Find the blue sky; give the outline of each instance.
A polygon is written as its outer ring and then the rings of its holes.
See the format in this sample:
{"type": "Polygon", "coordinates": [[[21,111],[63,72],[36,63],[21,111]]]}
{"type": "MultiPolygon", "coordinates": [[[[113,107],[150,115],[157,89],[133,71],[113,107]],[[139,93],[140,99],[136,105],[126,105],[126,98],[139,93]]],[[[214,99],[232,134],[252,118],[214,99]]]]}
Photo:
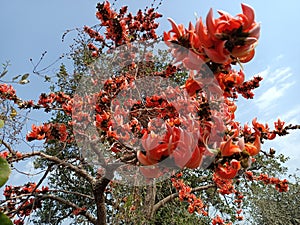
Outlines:
{"type": "MultiPolygon", "coordinates": [[[[266,121],[271,123],[279,117],[291,122],[300,124],[300,78],[299,74],[300,68],[300,61],[299,57],[300,49],[299,41],[300,1],[296,0],[282,1],[269,1],[254,0],[242,2],[252,5],[256,12],[256,20],[261,22],[262,31],[255,58],[249,63],[244,65],[248,77],[259,74],[265,78],[260,89],[256,91],[255,99],[247,102],[239,101],[239,108],[237,112],[238,119],[242,121],[250,121],[256,116],[260,122],[266,121]]],[[[13,77],[19,74],[30,73],[30,79],[31,83],[27,86],[18,86],[17,90],[22,98],[36,98],[41,91],[48,92],[43,83],[43,79],[32,73],[33,66],[28,59],[32,58],[36,63],[44,51],[48,52],[41,64],[40,68],[47,66],[68,50],[74,36],[71,34],[66,36],[65,42],[61,41],[62,34],[68,29],[81,28],[85,25],[93,25],[97,23],[95,16],[97,0],[54,0],[50,1],[40,0],[18,0],[12,1],[0,0],[0,26],[1,30],[0,41],[0,63],[10,60],[9,76],[13,77]]],[[[189,21],[195,21],[195,13],[199,16],[205,17],[210,7],[227,11],[234,15],[241,12],[240,1],[234,0],[183,0],[165,0],[159,11],[165,16],[159,20],[161,24],[160,31],[171,29],[166,17],[171,17],[178,23],[182,23],[187,26],[189,21]]],[[[299,151],[300,131],[295,131],[290,135],[271,143],[266,143],[266,149],[271,146],[291,157],[289,165],[293,169],[299,167],[300,156],[299,151]]],[[[137,9],[152,1],[130,0],[120,0],[117,5],[128,4],[134,13],[137,9]]],[[[49,75],[54,74],[59,66],[59,63],[48,71],[49,75]]],[[[31,164],[27,164],[28,170],[31,164]]],[[[214,13],[217,17],[216,10],[214,13]]]]}

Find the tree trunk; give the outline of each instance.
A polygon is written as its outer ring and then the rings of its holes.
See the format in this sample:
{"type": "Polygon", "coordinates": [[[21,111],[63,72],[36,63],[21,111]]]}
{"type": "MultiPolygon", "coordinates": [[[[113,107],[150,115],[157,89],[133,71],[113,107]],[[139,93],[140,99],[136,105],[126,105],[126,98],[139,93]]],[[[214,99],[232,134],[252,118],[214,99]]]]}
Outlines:
{"type": "Polygon", "coordinates": [[[105,200],[105,196],[104,194],[106,186],[109,184],[110,180],[104,177],[98,180],[97,180],[93,188],[93,192],[97,209],[97,216],[96,225],[106,225],[106,211],[105,200]]]}
{"type": "Polygon", "coordinates": [[[154,181],[153,183],[147,186],[146,189],[146,194],[143,206],[143,213],[145,216],[145,222],[142,224],[147,224],[153,218],[154,214],[154,208],[156,196],[156,185],[154,181]]]}

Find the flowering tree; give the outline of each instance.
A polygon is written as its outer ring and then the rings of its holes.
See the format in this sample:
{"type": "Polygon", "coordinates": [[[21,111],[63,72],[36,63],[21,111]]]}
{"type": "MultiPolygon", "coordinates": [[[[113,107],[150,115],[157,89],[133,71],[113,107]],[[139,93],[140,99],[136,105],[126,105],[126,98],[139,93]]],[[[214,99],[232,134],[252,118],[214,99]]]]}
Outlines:
{"type": "MultiPolygon", "coordinates": [[[[182,223],[189,221],[188,214],[192,214],[192,220],[221,225],[243,220],[243,209],[247,209],[244,199],[251,183],[269,185],[279,192],[287,192],[288,182],[256,169],[274,162],[275,153],[272,149],[268,152],[262,150],[263,140],[272,140],[278,136],[283,136],[293,129],[299,129],[298,125],[287,125],[279,119],[272,128],[253,117],[251,125],[243,125],[235,120],[236,98],[251,99],[262,78],[258,76],[246,81],[242,64],[253,60],[260,33],[260,24],[255,21],[254,9],[242,3],[242,13],[234,16],[219,10],[219,17],[215,19],[211,8],[204,22],[201,18],[187,28],[168,18],[171,28],[161,37],[155,32],[159,25],[156,20],[162,16],[154,5],[133,15],[125,5],[118,11],[107,1],[97,4],[96,15],[100,22],[100,26],[92,27],[85,26],[83,30],[88,38],[88,42],[79,42],[80,47],[72,55],[76,68],[74,74],[70,75],[62,65],[55,86],[50,94],[41,93],[38,101],[20,99],[11,85],[2,82],[0,89],[1,104],[4,112],[0,121],[0,129],[4,130],[1,142],[2,148],[0,166],[1,171],[0,186],[5,183],[9,174],[9,165],[37,156],[36,166],[45,170],[44,174],[38,182],[18,186],[6,185],[4,192],[5,200],[1,201],[1,219],[10,225],[8,218],[13,218],[14,224],[24,224],[25,219],[36,210],[40,210],[41,222],[58,223],[67,218],[75,216],[74,223],[112,224],[163,224],[159,219],[163,213],[169,214],[173,210],[185,208],[187,213],[182,212],[182,223]],[[15,108],[26,112],[35,109],[56,115],[51,121],[33,125],[25,138],[29,144],[40,140],[44,143],[41,151],[33,148],[31,152],[17,151],[14,136],[21,132],[23,123],[15,108]],[[54,213],[46,219],[45,211],[54,213]],[[41,185],[48,178],[48,186],[41,185]],[[240,70],[236,71],[233,66],[239,66],[240,70]]],[[[28,74],[21,76],[19,82],[26,85],[28,74]]]]}

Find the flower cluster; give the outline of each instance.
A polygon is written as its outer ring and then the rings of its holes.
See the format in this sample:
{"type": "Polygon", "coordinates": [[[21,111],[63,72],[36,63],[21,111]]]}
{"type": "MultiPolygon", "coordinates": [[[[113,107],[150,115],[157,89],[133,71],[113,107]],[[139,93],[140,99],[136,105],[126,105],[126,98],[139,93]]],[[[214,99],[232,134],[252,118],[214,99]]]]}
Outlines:
{"type": "Polygon", "coordinates": [[[216,79],[223,92],[225,97],[237,98],[237,92],[246,98],[253,98],[253,94],[252,90],[258,87],[262,78],[256,77],[249,81],[244,81],[245,77],[244,73],[241,69],[238,73],[230,67],[232,65],[248,62],[253,58],[260,32],[260,24],[254,21],[254,10],[246,4],[242,4],[242,13],[234,17],[227,13],[219,10],[220,17],[214,20],[212,9],[209,12],[206,18],[206,27],[200,17],[194,25],[190,23],[187,29],[182,24],[178,25],[171,19],[169,20],[173,28],[168,32],[164,32],[164,40],[168,46],[172,49],[173,54],[176,59],[184,64],[187,68],[199,71],[203,69],[203,64],[208,65],[213,72],[216,79]]]}
{"type": "Polygon", "coordinates": [[[184,183],[182,179],[179,178],[182,176],[182,173],[178,173],[175,177],[171,179],[173,187],[175,187],[179,194],[179,200],[182,201],[187,201],[189,204],[188,209],[189,213],[193,213],[196,212],[205,216],[209,215],[205,209],[206,207],[200,198],[197,198],[196,195],[191,193],[192,191],[191,187],[190,187],[184,183]]]}
{"type": "Polygon", "coordinates": [[[0,84],[0,98],[4,99],[5,101],[5,99],[12,100],[16,99],[16,92],[14,88],[10,85],[6,84],[0,84]]]}
{"type": "Polygon", "coordinates": [[[9,212],[12,212],[18,209],[18,215],[19,219],[14,220],[14,224],[19,225],[25,224],[24,223],[24,219],[25,217],[30,215],[33,211],[39,208],[41,208],[42,204],[40,199],[31,197],[31,195],[41,194],[45,194],[48,193],[49,189],[48,187],[43,186],[42,189],[38,189],[36,185],[36,183],[32,183],[30,182],[22,186],[6,186],[4,190],[4,195],[7,200],[9,200],[7,203],[7,208],[9,212]]]}
{"type": "Polygon", "coordinates": [[[233,180],[231,179],[224,178],[217,173],[214,173],[213,177],[213,181],[214,181],[218,188],[219,193],[223,195],[226,195],[234,193],[236,191],[233,184],[233,180]]]}
{"type": "MultiPolygon", "coordinates": [[[[223,11],[218,11],[220,17],[216,19],[213,18],[213,12],[211,8],[206,18],[206,27],[200,17],[194,26],[190,23],[188,30],[182,25],[178,25],[171,19],[169,19],[173,29],[164,33],[164,40],[167,42],[172,42],[190,49],[197,57],[201,58],[204,62],[211,61],[215,63],[226,65],[239,61],[242,62],[248,62],[254,57],[254,48],[258,40],[260,32],[260,24],[254,21],[254,10],[249,6],[245,4],[242,4],[242,9],[243,13],[234,17],[223,11]]],[[[181,60],[185,61],[186,65],[192,65],[191,58],[187,53],[177,52],[176,56],[181,60]]]]}
{"type": "MultiPolygon", "coordinates": [[[[157,35],[155,30],[158,28],[159,24],[155,20],[163,16],[155,11],[154,8],[149,8],[144,12],[139,9],[135,16],[131,13],[127,13],[128,9],[127,6],[122,7],[118,13],[114,10],[112,8],[109,2],[107,1],[102,3],[98,3],[96,17],[100,22],[100,26],[105,28],[104,36],[97,31],[87,26],[84,27],[84,31],[92,38],[97,42],[99,42],[102,46],[99,48],[108,47],[106,46],[112,47],[112,46],[116,47],[136,40],[142,40],[157,39],[157,35]]],[[[98,55],[98,49],[93,45],[89,44],[88,46],[92,52],[93,57],[98,55]]]]}
{"type": "Polygon", "coordinates": [[[37,126],[33,124],[32,127],[32,131],[27,134],[26,136],[26,140],[29,141],[37,140],[41,140],[45,139],[47,141],[54,140],[58,140],[63,142],[67,141],[68,135],[67,127],[65,124],[61,123],[62,124],[57,123],[53,124],[54,123],[49,123],[47,124],[42,124],[44,125],[37,126]]]}
{"type": "Polygon", "coordinates": [[[218,215],[214,218],[213,217],[212,224],[213,225],[232,225],[232,223],[231,222],[227,223],[225,223],[223,219],[218,215]]]}
{"type": "Polygon", "coordinates": [[[19,159],[22,158],[22,153],[17,151],[18,152],[15,152],[11,153],[7,151],[2,151],[4,152],[0,152],[0,157],[4,158],[5,159],[15,158],[19,159]]]}
{"type": "Polygon", "coordinates": [[[276,190],[277,190],[280,192],[287,192],[288,190],[288,180],[284,179],[282,180],[278,179],[280,178],[270,177],[266,174],[260,174],[259,176],[255,176],[252,171],[246,171],[245,174],[247,179],[248,179],[251,181],[261,181],[266,185],[270,185],[268,184],[275,185],[276,190]]]}
{"type": "Polygon", "coordinates": [[[71,98],[70,96],[64,93],[60,92],[56,93],[44,94],[46,93],[41,94],[39,98],[38,105],[40,105],[47,109],[47,108],[51,108],[55,102],[56,103],[62,105],[67,103],[71,98]]]}

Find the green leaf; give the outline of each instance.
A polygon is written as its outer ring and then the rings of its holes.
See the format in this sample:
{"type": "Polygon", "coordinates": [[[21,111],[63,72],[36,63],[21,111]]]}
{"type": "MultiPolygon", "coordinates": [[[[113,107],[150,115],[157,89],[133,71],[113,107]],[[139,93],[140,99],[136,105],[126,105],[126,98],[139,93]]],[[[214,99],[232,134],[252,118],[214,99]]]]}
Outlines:
{"type": "Polygon", "coordinates": [[[12,221],[7,216],[1,212],[0,213],[0,224],[3,225],[13,225],[12,221]]]}
{"type": "Polygon", "coordinates": [[[10,166],[9,165],[5,158],[0,157],[0,187],[2,187],[7,181],[11,172],[10,166]]]}
{"type": "Polygon", "coordinates": [[[4,127],[5,123],[4,124],[4,120],[0,119],[0,129],[4,127]]]}

